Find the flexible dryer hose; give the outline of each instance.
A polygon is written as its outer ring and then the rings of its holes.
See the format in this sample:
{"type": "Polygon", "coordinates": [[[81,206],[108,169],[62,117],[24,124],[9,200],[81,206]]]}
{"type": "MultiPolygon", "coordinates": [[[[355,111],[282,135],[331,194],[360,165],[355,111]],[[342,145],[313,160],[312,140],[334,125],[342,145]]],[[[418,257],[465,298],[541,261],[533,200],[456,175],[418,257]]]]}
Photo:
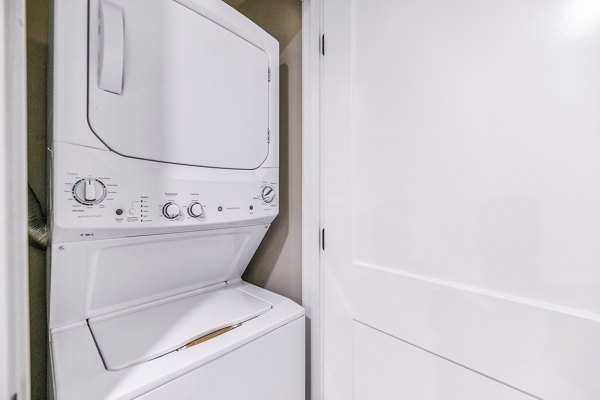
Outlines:
{"type": "Polygon", "coordinates": [[[30,245],[41,250],[45,250],[47,245],[48,237],[48,229],[45,216],[42,210],[41,204],[30,185],[28,185],[28,233],[30,245]]]}

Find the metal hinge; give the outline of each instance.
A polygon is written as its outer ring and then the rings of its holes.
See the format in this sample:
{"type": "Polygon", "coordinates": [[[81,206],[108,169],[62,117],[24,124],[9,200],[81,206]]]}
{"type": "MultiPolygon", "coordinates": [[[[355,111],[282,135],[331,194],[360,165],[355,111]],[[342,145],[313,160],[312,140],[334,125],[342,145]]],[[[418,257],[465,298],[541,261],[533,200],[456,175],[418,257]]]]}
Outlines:
{"type": "Polygon", "coordinates": [[[322,250],[325,250],[325,230],[326,229],[322,228],[321,235],[321,246],[322,250]]]}
{"type": "Polygon", "coordinates": [[[268,129],[267,132],[267,138],[269,144],[270,142],[270,129],[268,129]]]}
{"type": "Polygon", "coordinates": [[[272,68],[268,67],[268,82],[271,82],[271,69],[272,68]]]}
{"type": "Polygon", "coordinates": [[[321,53],[324,57],[325,53],[325,35],[323,34],[321,38],[321,53]]]}

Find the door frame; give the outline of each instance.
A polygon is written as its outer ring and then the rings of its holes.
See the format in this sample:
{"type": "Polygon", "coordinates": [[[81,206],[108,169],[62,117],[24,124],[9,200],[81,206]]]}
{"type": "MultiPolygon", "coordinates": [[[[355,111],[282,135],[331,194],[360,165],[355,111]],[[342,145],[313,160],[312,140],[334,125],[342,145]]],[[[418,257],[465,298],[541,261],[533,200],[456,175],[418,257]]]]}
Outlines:
{"type": "Polygon", "coordinates": [[[26,57],[25,0],[6,0],[0,8],[0,112],[0,122],[2,129],[0,136],[0,200],[5,206],[0,213],[0,398],[12,400],[30,399],[29,316],[27,213],[27,155],[26,94],[26,57]]]}
{"type": "Polygon", "coordinates": [[[322,239],[321,207],[322,203],[321,190],[321,132],[322,58],[324,54],[323,43],[323,0],[303,0],[302,5],[302,300],[306,313],[307,326],[306,331],[306,389],[306,399],[323,400],[323,372],[322,275],[321,263],[322,239]]]}

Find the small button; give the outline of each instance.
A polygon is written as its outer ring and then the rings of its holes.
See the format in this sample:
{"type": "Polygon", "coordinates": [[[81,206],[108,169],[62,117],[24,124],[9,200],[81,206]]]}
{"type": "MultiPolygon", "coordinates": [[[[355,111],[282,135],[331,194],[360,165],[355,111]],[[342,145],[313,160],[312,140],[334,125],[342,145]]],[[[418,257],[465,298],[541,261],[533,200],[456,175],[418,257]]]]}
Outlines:
{"type": "Polygon", "coordinates": [[[136,211],[135,210],[134,208],[130,208],[129,210],[129,214],[132,215],[134,215],[136,211]]]}
{"type": "Polygon", "coordinates": [[[251,204],[249,207],[250,210],[253,210],[254,208],[251,204]]]}
{"type": "Polygon", "coordinates": [[[219,206],[218,209],[219,213],[220,212],[223,210],[222,206],[219,206]]]}
{"type": "Polygon", "coordinates": [[[123,214],[123,210],[122,209],[118,209],[114,212],[118,215],[122,215],[123,214]]]}

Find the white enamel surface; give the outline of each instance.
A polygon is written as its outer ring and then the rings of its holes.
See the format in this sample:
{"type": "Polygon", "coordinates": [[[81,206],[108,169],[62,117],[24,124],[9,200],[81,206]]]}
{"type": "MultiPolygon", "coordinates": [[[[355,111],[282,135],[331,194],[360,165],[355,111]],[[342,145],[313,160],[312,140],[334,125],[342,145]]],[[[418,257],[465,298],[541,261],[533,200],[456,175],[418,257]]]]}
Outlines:
{"type": "Polygon", "coordinates": [[[123,312],[89,319],[88,324],[106,367],[110,370],[118,370],[151,360],[178,349],[190,342],[220,329],[240,324],[269,310],[271,305],[238,289],[221,289],[191,296],[136,310],[123,312]]]}
{"type": "Polygon", "coordinates": [[[155,235],[54,245],[51,249],[50,303],[49,324],[51,328],[63,326],[108,313],[231,280],[238,279],[242,274],[269,226],[258,226],[166,235],[155,235]]]}
{"type": "Polygon", "coordinates": [[[257,400],[272,399],[305,400],[304,371],[305,358],[304,349],[304,317],[268,334],[251,343],[212,362],[210,368],[199,368],[140,397],[141,400],[161,400],[171,398],[186,400],[197,400],[199,392],[204,397],[211,399],[234,399],[257,400]],[[228,378],[225,382],[223,376],[235,376],[235,384],[228,378]]]}
{"type": "Polygon", "coordinates": [[[248,399],[256,400],[270,398],[268,394],[272,392],[275,398],[298,400],[304,399],[304,327],[303,309],[290,300],[246,283],[232,285],[272,305],[272,309],[258,317],[246,322],[242,326],[201,344],[179,352],[172,352],[159,358],[118,371],[110,371],[105,368],[90,331],[85,322],[62,329],[51,330],[51,353],[54,375],[56,398],[62,400],[119,400],[132,399],[147,393],[149,399],[197,399],[200,393],[209,398],[233,398],[226,395],[244,389],[248,394],[248,399]],[[244,385],[246,377],[252,381],[253,385],[244,385]],[[241,386],[232,384],[234,378],[241,386]],[[159,391],[151,395],[152,391],[158,387],[159,391]]]}
{"type": "Polygon", "coordinates": [[[241,275],[278,210],[278,44],[274,39],[220,0],[140,1],[113,1],[124,10],[122,91],[117,90],[118,46],[106,48],[99,61],[98,1],[58,0],[54,2],[51,142],[49,154],[52,170],[50,271],[49,276],[49,316],[53,395],[59,400],[71,399],[196,398],[201,391],[202,396],[232,398],[238,387],[230,385],[233,371],[248,398],[304,398],[304,310],[290,300],[241,282],[241,275]],[[243,322],[240,327],[191,348],[168,352],[195,336],[233,322],[243,322]],[[275,199],[268,204],[260,196],[265,185],[274,188],[275,199]],[[245,291],[236,302],[219,290],[245,291]],[[209,311],[188,299],[205,299],[209,311]],[[87,321],[95,327],[95,339],[87,321]]]}
{"type": "MultiPolygon", "coordinates": [[[[352,382],[368,382],[365,369],[358,368],[350,332],[354,319],[449,360],[535,397],[547,399],[598,399],[600,390],[596,372],[600,367],[600,251],[599,129],[600,87],[600,9],[588,1],[512,1],[406,2],[329,0],[324,3],[327,52],[324,61],[324,224],[327,235],[324,257],[325,351],[325,398],[357,398],[352,382]]],[[[434,392],[443,389],[443,382],[431,371],[420,382],[434,392]]],[[[382,353],[370,360],[381,368],[391,367],[400,360],[382,353]]],[[[404,392],[390,383],[392,398],[399,398],[404,392]]]]}
{"type": "MultiPolygon", "coordinates": [[[[89,120],[91,128],[107,147],[118,153],[126,156],[181,164],[221,168],[256,169],[266,160],[269,150],[268,134],[269,126],[269,67],[278,65],[278,53],[270,54],[250,41],[233,33],[202,15],[172,0],[159,0],[149,3],[145,0],[112,0],[122,8],[125,22],[125,51],[123,88],[118,95],[98,88],[97,59],[99,36],[97,30],[99,1],[90,0],[89,83],[89,120]]],[[[238,23],[247,24],[252,22],[239,18],[238,23]]]]}
{"type": "MultiPolygon", "coordinates": [[[[50,72],[53,80],[52,91],[52,107],[53,113],[50,128],[54,142],[66,142],[104,150],[108,149],[91,129],[88,120],[88,32],[88,2],[77,0],[63,0],[54,2],[53,23],[53,65],[50,72]]],[[[249,20],[220,0],[178,0],[179,8],[191,10],[236,35],[243,38],[267,54],[271,67],[271,81],[269,85],[269,102],[268,123],[271,139],[269,144],[268,155],[260,167],[278,167],[279,151],[279,93],[278,42],[249,20]]],[[[135,17],[140,17],[151,11],[145,10],[135,17]]],[[[113,99],[120,95],[105,93],[113,99]]],[[[124,67],[127,71],[127,51],[124,67]]],[[[91,62],[96,62],[97,57],[91,57],[91,62]]],[[[98,80],[97,69],[93,79],[98,80]]],[[[98,15],[96,6],[94,14],[95,19],[98,15]]],[[[165,5],[164,1],[154,3],[165,5]]],[[[226,116],[231,117],[231,109],[226,116]]],[[[154,36],[158,32],[149,32],[154,36]]],[[[196,115],[192,113],[189,119],[196,115]]],[[[151,29],[151,25],[144,28],[151,29]]],[[[135,5],[143,3],[138,1],[135,5]]]]}
{"type": "MultiPolygon", "coordinates": [[[[153,162],[122,157],[112,152],[57,142],[53,148],[54,167],[52,172],[54,181],[52,222],[53,226],[53,242],[58,243],[125,237],[146,234],[204,230],[227,227],[270,223],[278,213],[279,207],[278,197],[268,204],[261,197],[261,190],[266,184],[278,190],[279,168],[260,168],[256,170],[232,170],[201,168],[153,162]],[[75,186],[82,179],[96,178],[106,189],[106,197],[99,204],[87,205],[76,199],[85,197],[83,191],[74,193],[75,186]],[[193,218],[186,212],[179,213],[177,218],[170,219],[164,216],[164,205],[173,203],[183,210],[196,201],[205,208],[201,218],[193,218]],[[124,214],[116,214],[120,208],[124,214]],[[134,212],[129,214],[131,208],[134,212]]],[[[96,185],[98,193],[102,187],[96,185]]]]}

